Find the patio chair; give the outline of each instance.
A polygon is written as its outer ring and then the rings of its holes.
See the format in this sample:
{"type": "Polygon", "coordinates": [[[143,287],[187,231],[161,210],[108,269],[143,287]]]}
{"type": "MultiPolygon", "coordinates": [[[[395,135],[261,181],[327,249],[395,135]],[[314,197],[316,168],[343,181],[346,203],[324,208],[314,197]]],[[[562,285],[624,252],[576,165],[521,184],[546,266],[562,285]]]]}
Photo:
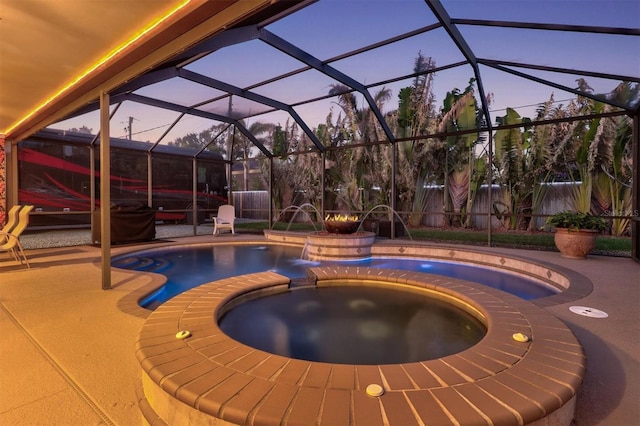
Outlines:
{"type": "Polygon", "coordinates": [[[29,221],[29,213],[35,207],[32,205],[25,205],[20,210],[18,214],[18,221],[14,228],[10,232],[1,234],[6,240],[5,244],[0,245],[0,252],[10,252],[16,261],[20,262],[21,264],[26,263],[30,269],[30,266],[28,260],[20,243],[20,236],[27,226],[29,221]]]}
{"type": "Polygon", "coordinates": [[[217,217],[214,217],[214,226],[213,235],[219,235],[221,230],[230,230],[232,234],[235,234],[234,226],[235,216],[235,210],[234,206],[230,205],[223,205],[219,207],[217,217]]]}
{"type": "Polygon", "coordinates": [[[18,222],[18,213],[22,206],[23,205],[15,205],[8,211],[8,220],[7,222],[0,232],[0,244],[4,244],[8,239],[5,234],[9,234],[18,222]]]}

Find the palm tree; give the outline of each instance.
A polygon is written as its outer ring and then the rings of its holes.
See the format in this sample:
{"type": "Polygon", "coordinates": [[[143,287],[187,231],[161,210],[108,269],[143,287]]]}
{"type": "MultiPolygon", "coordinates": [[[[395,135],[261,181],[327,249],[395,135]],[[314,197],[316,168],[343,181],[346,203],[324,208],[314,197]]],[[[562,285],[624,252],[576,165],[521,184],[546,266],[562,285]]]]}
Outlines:
{"type": "MultiPolygon", "coordinates": [[[[249,177],[250,159],[254,156],[253,154],[256,149],[254,143],[246,136],[242,132],[234,131],[230,140],[231,152],[230,160],[235,161],[241,161],[243,168],[242,190],[246,191],[249,190],[249,177]]],[[[249,132],[263,145],[267,146],[271,144],[271,140],[274,124],[256,121],[252,123],[247,127],[245,122],[241,120],[240,124],[246,127],[249,132]]]]}
{"type": "Polygon", "coordinates": [[[538,160],[532,161],[529,157],[538,153],[531,149],[531,131],[526,125],[531,119],[521,117],[513,108],[507,108],[505,117],[497,117],[498,128],[494,136],[495,146],[494,159],[502,194],[502,201],[494,202],[494,211],[498,217],[502,217],[509,229],[525,229],[526,220],[520,220],[520,215],[531,211],[533,188],[532,182],[526,179],[533,171],[530,166],[538,160]],[[500,126],[524,124],[524,128],[518,127],[501,129],[500,126]]]}
{"type": "MultiPolygon", "coordinates": [[[[446,224],[452,224],[451,218],[457,224],[470,227],[472,218],[470,214],[472,209],[475,196],[486,175],[486,160],[481,157],[476,159],[475,147],[482,139],[478,133],[468,133],[455,136],[448,136],[445,141],[446,151],[444,177],[444,203],[445,211],[453,211],[454,217],[445,215],[446,224]]],[[[442,118],[438,125],[438,133],[477,129],[480,115],[474,95],[473,85],[475,80],[471,79],[468,86],[462,94],[457,88],[447,94],[444,101],[442,118]]]]}
{"type": "MultiPolygon", "coordinates": [[[[527,156],[527,168],[528,172],[527,179],[532,180],[531,195],[531,206],[530,210],[532,217],[529,222],[527,230],[532,231],[537,228],[535,216],[542,213],[542,204],[549,190],[549,183],[557,173],[564,172],[564,164],[560,165],[554,159],[553,152],[561,148],[570,135],[570,126],[566,123],[561,122],[555,124],[535,126],[531,134],[531,155],[527,156]]],[[[536,111],[536,121],[557,119],[566,117],[566,111],[561,107],[554,107],[554,95],[552,94],[547,102],[540,105],[536,111]]]]}
{"type": "MultiPolygon", "coordinates": [[[[602,165],[610,161],[613,136],[613,129],[607,124],[608,120],[597,117],[588,121],[584,120],[576,122],[573,133],[572,143],[573,147],[573,154],[572,163],[578,175],[581,185],[576,185],[572,194],[573,208],[579,212],[590,213],[592,209],[593,184],[595,176],[599,173],[602,165]]],[[[580,96],[577,98],[578,112],[585,115],[604,113],[606,108],[604,103],[580,96]]],[[[584,79],[577,79],[578,85],[581,92],[591,93],[592,89],[584,79]]],[[[569,175],[573,180],[573,174],[569,175]]]]}
{"type": "MultiPolygon", "coordinates": [[[[270,136],[261,138],[266,147],[270,148],[275,157],[270,161],[263,155],[259,153],[258,157],[261,169],[262,187],[269,187],[269,177],[272,176],[271,197],[271,201],[275,210],[281,210],[293,204],[293,198],[295,190],[295,186],[293,178],[294,174],[291,158],[286,155],[290,150],[292,143],[290,135],[296,132],[290,129],[289,123],[287,120],[284,130],[281,125],[271,126],[270,129],[263,128],[263,134],[271,130],[270,136]]],[[[240,151],[242,155],[246,155],[247,151],[240,151]]]]}
{"type": "MultiPolygon", "coordinates": [[[[537,144],[545,153],[539,157],[544,161],[539,164],[535,175],[540,185],[533,189],[532,209],[535,214],[544,196],[544,182],[553,179],[569,180],[574,183],[571,195],[571,202],[575,211],[602,214],[628,211],[630,197],[628,189],[631,181],[630,168],[631,155],[630,140],[631,131],[629,118],[625,116],[609,118],[596,118],[588,120],[556,123],[552,125],[537,126],[532,135],[532,144],[537,144]]],[[[608,112],[613,108],[602,103],[583,97],[570,101],[566,107],[560,106],[552,108],[553,96],[539,107],[537,120],[555,119],[608,112]]],[[[639,86],[623,81],[609,96],[615,97],[619,103],[630,103],[639,97],[639,86]]],[[[624,232],[627,225],[622,218],[613,219],[612,233],[624,232]]],[[[582,91],[591,92],[591,87],[581,78],[577,84],[582,91]]]]}
{"type": "MultiPolygon", "coordinates": [[[[328,132],[333,135],[330,141],[330,146],[343,146],[341,150],[330,151],[329,158],[330,169],[327,174],[328,181],[327,186],[331,192],[335,189],[332,197],[339,209],[351,211],[361,210],[366,203],[363,195],[372,189],[375,183],[379,183],[383,180],[388,180],[388,174],[379,166],[384,163],[384,158],[387,154],[387,150],[379,146],[358,146],[346,149],[346,145],[380,141],[384,138],[381,127],[370,108],[358,108],[356,97],[348,87],[341,85],[333,85],[328,94],[338,96],[337,103],[341,110],[334,126],[328,118],[326,125],[334,128],[328,132]]],[[[382,110],[384,104],[390,97],[390,90],[383,87],[373,97],[377,107],[382,110]]]]}
{"type": "Polygon", "coordinates": [[[414,64],[413,72],[417,74],[411,86],[401,89],[399,95],[399,103],[395,121],[398,127],[396,134],[402,138],[410,138],[409,142],[403,142],[398,144],[399,163],[405,166],[400,167],[396,182],[400,210],[410,210],[409,225],[415,227],[422,223],[423,215],[432,192],[427,188],[437,173],[440,162],[435,161],[442,150],[441,143],[433,139],[416,139],[421,135],[432,133],[435,129],[435,97],[433,89],[435,61],[419,52],[414,64]]]}
{"type": "MultiPolygon", "coordinates": [[[[619,236],[624,235],[629,226],[630,219],[621,216],[629,216],[631,208],[632,156],[632,124],[630,118],[625,116],[604,119],[604,125],[608,127],[607,152],[606,160],[602,163],[594,181],[593,193],[601,214],[609,214],[613,216],[611,230],[612,235],[619,236]]],[[[630,104],[636,101],[640,96],[640,84],[633,84],[629,82],[621,82],[612,93],[612,97],[619,103],[630,104]]],[[[605,110],[612,109],[608,105],[605,110]]]]}

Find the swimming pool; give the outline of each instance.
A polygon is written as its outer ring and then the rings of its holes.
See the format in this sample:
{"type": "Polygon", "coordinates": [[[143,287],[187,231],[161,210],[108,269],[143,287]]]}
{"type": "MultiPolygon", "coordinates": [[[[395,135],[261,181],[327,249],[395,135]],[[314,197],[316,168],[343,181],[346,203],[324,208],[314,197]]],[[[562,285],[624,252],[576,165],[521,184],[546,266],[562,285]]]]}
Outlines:
{"type": "Polygon", "coordinates": [[[141,306],[148,309],[154,309],[171,298],[187,290],[206,283],[238,275],[258,272],[273,271],[293,279],[306,277],[307,268],[314,266],[328,266],[338,264],[375,268],[394,269],[423,272],[471,281],[505,291],[526,300],[550,296],[559,292],[554,287],[520,274],[457,262],[427,259],[373,257],[359,260],[314,262],[300,259],[302,248],[276,244],[253,244],[249,245],[227,244],[212,244],[192,246],[176,246],[139,251],[114,257],[111,265],[118,268],[160,273],[167,277],[166,285],[139,301],[141,306]]]}

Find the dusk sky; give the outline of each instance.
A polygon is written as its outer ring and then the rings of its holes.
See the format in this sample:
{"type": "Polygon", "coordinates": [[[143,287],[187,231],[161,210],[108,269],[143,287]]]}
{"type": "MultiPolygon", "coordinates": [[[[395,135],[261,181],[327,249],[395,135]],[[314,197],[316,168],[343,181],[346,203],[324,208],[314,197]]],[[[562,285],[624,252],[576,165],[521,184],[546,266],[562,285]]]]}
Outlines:
{"type": "MultiPolygon", "coordinates": [[[[268,30],[322,60],[437,22],[424,0],[321,0],[269,26],[268,30]]],[[[466,25],[458,27],[477,57],[621,75],[640,78],[640,37],[550,31],[492,28],[466,25]]],[[[451,18],[485,19],[526,22],[640,28],[640,2],[636,0],[508,0],[442,0],[451,18]]],[[[371,84],[411,73],[418,52],[433,59],[437,67],[465,60],[442,28],[358,56],[331,63],[333,67],[364,84],[371,84]]],[[[250,41],[220,50],[188,66],[189,70],[201,73],[239,87],[245,87],[303,66],[297,61],[259,41],[250,41]]],[[[536,105],[548,100],[552,92],[557,101],[566,105],[572,94],[482,66],[480,71],[486,92],[493,94],[492,119],[503,114],[506,107],[514,107],[523,116],[532,115],[536,105]]],[[[177,113],[125,102],[112,119],[111,131],[113,137],[124,137],[129,116],[134,117],[133,126],[134,139],[156,141],[177,117],[177,113]]],[[[325,95],[336,81],[316,71],[309,71],[286,80],[254,89],[256,93],[290,104],[325,95]]],[[[143,88],[138,93],[185,105],[191,105],[219,96],[221,92],[190,82],[174,80],[143,88]]],[[[435,82],[436,105],[440,107],[446,92],[456,88],[463,90],[474,73],[468,65],[436,73],[435,82]]],[[[311,128],[323,122],[331,107],[338,114],[334,99],[294,107],[311,128]]],[[[162,141],[167,142],[191,132],[197,133],[218,123],[195,117],[185,117],[162,141]]],[[[98,113],[93,113],[51,126],[62,129],[84,126],[98,130],[98,113]]],[[[573,88],[578,76],[528,70],[530,74],[573,88]]],[[[595,93],[610,92],[620,81],[586,77],[595,93]]],[[[257,114],[266,107],[233,97],[233,107],[239,111],[257,114]]],[[[392,90],[392,97],[385,105],[386,111],[396,109],[398,89],[410,85],[411,80],[384,85],[392,90]]],[[[289,115],[278,112],[249,118],[248,122],[258,121],[284,124],[289,115]]],[[[203,107],[207,111],[222,112],[229,108],[226,101],[203,107]]],[[[371,87],[374,94],[381,87],[371,87]]]]}

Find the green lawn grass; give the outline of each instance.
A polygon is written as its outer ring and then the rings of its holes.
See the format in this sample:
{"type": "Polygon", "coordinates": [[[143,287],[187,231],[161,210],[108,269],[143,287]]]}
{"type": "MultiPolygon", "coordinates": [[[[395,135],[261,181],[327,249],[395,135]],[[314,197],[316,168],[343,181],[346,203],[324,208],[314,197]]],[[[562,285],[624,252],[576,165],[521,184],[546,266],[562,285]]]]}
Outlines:
{"type": "MultiPolygon", "coordinates": [[[[452,244],[487,245],[488,237],[487,232],[483,230],[472,230],[429,228],[422,228],[418,229],[410,229],[411,239],[418,241],[428,241],[452,244]]],[[[491,234],[492,247],[507,247],[527,249],[557,251],[553,239],[553,232],[537,232],[531,233],[516,231],[496,231],[491,234]]],[[[601,235],[596,241],[595,254],[605,254],[623,256],[630,256],[632,243],[629,237],[616,237],[601,235]]],[[[290,223],[279,222],[272,228],[276,230],[312,231],[321,229],[321,225],[317,224],[315,229],[310,223],[290,223]]],[[[253,222],[236,224],[236,228],[260,233],[268,227],[268,222],[253,222]]]]}

